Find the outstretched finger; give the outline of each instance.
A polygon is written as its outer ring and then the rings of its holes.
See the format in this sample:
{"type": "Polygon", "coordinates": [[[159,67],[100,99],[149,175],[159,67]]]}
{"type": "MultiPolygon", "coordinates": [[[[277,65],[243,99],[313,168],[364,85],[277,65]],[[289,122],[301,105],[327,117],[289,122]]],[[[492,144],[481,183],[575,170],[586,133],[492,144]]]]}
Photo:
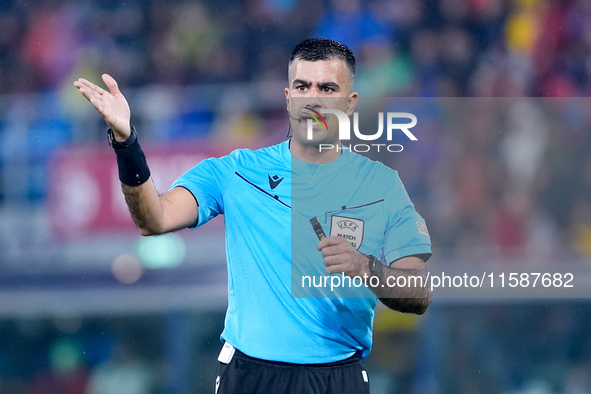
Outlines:
{"type": "Polygon", "coordinates": [[[83,78],[80,78],[73,84],[80,89],[85,88],[91,91],[95,92],[100,95],[107,93],[104,89],[97,85],[83,78]]]}
{"type": "Polygon", "coordinates": [[[103,100],[101,95],[97,91],[90,89],[86,86],[80,86],[82,87],[77,86],[79,90],[79,91],[83,96],[85,98],[94,106],[97,107],[98,104],[103,100]]]}
{"type": "Polygon", "coordinates": [[[114,78],[112,77],[108,74],[104,74],[103,73],[102,78],[104,82],[109,89],[110,93],[114,95],[119,94],[121,93],[118,87],[118,85],[114,78]]]}

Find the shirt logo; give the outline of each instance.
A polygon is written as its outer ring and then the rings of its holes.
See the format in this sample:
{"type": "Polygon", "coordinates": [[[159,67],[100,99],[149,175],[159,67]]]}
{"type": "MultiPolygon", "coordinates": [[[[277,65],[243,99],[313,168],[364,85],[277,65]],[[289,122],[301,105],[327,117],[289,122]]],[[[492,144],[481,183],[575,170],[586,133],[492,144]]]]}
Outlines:
{"type": "Polygon", "coordinates": [[[416,222],[418,230],[419,233],[424,235],[429,236],[429,233],[426,225],[420,222],[416,222]]]}
{"type": "Polygon", "coordinates": [[[345,217],[336,215],[331,217],[331,225],[330,236],[340,236],[346,239],[355,249],[359,249],[363,241],[364,225],[364,221],[359,219],[345,217]]]}
{"type": "Polygon", "coordinates": [[[279,176],[278,175],[274,175],[272,178],[269,174],[268,176],[269,182],[271,189],[275,189],[282,181],[285,178],[279,178],[279,176]]]}

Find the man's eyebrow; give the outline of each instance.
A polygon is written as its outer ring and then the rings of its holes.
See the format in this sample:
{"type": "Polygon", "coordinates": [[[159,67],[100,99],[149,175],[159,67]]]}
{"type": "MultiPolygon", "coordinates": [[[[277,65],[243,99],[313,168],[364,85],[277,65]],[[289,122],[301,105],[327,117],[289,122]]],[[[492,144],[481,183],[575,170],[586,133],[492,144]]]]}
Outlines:
{"type": "MultiPolygon", "coordinates": [[[[338,83],[334,82],[320,82],[316,85],[321,89],[328,87],[328,88],[332,88],[337,91],[340,91],[341,87],[338,83]]],[[[293,86],[298,85],[302,85],[306,87],[309,87],[313,84],[309,81],[308,81],[300,79],[295,79],[292,83],[293,86]]]]}
{"type": "Polygon", "coordinates": [[[318,87],[321,89],[328,87],[329,88],[333,88],[334,90],[339,91],[341,87],[340,86],[338,83],[334,82],[320,82],[319,84],[318,82],[318,87]]]}
{"type": "Polygon", "coordinates": [[[305,80],[299,79],[295,79],[292,83],[292,85],[303,85],[307,87],[308,87],[312,84],[310,82],[305,80]]]}

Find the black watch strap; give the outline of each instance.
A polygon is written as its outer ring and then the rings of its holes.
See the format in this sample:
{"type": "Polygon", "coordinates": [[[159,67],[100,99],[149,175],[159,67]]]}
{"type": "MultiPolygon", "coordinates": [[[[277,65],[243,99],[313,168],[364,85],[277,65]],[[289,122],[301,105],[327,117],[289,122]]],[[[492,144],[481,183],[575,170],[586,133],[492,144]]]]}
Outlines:
{"type": "Polygon", "coordinates": [[[383,276],[383,266],[380,260],[376,257],[372,255],[368,255],[369,261],[369,268],[371,275],[371,276],[375,276],[379,278],[380,280],[383,276]]]}

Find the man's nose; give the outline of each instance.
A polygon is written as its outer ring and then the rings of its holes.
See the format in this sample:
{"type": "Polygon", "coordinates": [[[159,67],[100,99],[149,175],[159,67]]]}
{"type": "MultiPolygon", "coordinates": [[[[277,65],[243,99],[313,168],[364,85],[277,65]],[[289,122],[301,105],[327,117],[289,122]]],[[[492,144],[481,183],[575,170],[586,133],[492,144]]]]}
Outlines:
{"type": "Polygon", "coordinates": [[[315,107],[322,107],[320,97],[321,99],[320,93],[315,89],[311,89],[309,94],[306,96],[305,105],[306,106],[314,108],[315,107]]]}

